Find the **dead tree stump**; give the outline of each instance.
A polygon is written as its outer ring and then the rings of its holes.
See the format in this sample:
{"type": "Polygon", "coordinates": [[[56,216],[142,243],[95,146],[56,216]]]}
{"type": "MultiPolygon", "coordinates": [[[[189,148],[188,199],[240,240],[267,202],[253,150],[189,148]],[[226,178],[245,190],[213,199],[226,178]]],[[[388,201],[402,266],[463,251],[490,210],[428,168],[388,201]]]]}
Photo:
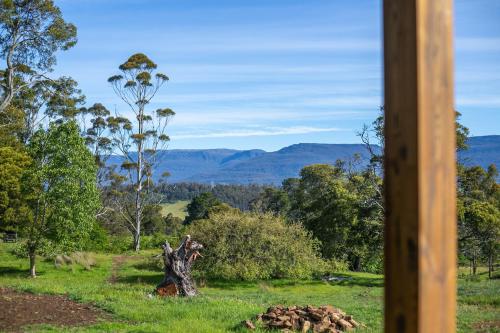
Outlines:
{"type": "Polygon", "coordinates": [[[177,249],[173,250],[167,241],[162,246],[163,250],[164,272],[164,276],[163,280],[156,288],[155,293],[161,296],[195,296],[197,293],[194,282],[191,276],[191,268],[193,263],[200,254],[199,252],[203,247],[201,244],[191,239],[190,235],[187,235],[177,249]]]}

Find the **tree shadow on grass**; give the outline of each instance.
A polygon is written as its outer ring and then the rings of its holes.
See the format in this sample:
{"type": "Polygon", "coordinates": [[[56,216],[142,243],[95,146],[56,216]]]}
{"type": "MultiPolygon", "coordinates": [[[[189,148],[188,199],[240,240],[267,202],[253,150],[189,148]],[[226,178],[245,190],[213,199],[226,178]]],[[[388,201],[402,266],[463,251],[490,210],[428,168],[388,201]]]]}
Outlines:
{"type": "Polygon", "coordinates": [[[152,286],[153,287],[155,286],[162,281],[163,277],[163,274],[147,275],[139,275],[135,274],[137,275],[132,275],[120,276],[116,278],[116,283],[131,284],[147,284],[152,286]]]}
{"type": "Polygon", "coordinates": [[[259,281],[251,281],[229,280],[224,280],[210,279],[205,281],[206,286],[210,288],[215,288],[219,289],[230,290],[250,288],[254,288],[259,285],[259,281]]]}
{"type": "Polygon", "coordinates": [[[336,276],[342,279],[338,281],[324,281],[332,285],[347,286],[375,287],[384,287],[384,281],[383,277],[371,277],[355,276],[347,274],[335,274],[335,278],[336,276]]]}
{"type": "MultiPolygon", "coordinates": [[[[4,266],[0,266],[0,274],[1,276],[10,277],[28,277],[29,275],[29,270],[27,269],[23,269],[14,267],[4,266]]],[[[37,275],[43,275],[43,273],[37,271],[37,275]]]]}
{"type": "Polygon", "coordinates": [[[153,263],[145,261],[141,261],[132,265],[135,269],[148,271],[155,272],[163,272],[163,269],[153,263]]]}

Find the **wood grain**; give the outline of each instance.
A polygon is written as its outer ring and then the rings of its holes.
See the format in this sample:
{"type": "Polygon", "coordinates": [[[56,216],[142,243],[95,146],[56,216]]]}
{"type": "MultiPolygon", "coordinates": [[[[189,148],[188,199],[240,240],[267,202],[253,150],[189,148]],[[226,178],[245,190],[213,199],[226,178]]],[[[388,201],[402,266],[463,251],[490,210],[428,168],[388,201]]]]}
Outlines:
{"type": "Polygon", "coordinates": [[[452,0],[384,0],[385,132],[385,182],[386,218],[385,241],[385,332],[442,332],[455,332],[456,292],[456,264],[455,131],[453,97],[452,0]]]}

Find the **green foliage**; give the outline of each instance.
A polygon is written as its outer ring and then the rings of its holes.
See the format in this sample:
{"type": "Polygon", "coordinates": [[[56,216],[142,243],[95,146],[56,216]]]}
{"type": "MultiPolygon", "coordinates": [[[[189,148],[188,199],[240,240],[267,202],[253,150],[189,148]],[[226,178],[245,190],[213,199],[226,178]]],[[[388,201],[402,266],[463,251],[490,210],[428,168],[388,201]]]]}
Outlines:
{"type": "Polygon", "coordinates": [[[80,90],[76,81],[68,77],[63,77],[56,80],[49,81],[52,91],[45,96],[47,100],[45,113],[53,119],[61,119],[65,120],[70,119],[75,119],[82,111],[81,107],[85,101],[85,97],[80,90]]]}
{"type": "MultiPolygon", "coordinates": [[[[40,238],[38,240],[36,252],[38,256],[39,255],[46,258],[50,258],[54,257],[57,253],[57,247],[52,241],[48,239],[40,238]]],[[[12,254],[19,258],[23,258],[24,259],[29,257],[30,251],[29,244],[29,240],[23,240],[13,245],[12,250],[12,254]]]]}
{"type": "Polygon", "coordinates": [[[21,190],[21,176],[30,163],[30,157],[22,150],[9,147],[0,147],[0,229],[16,229],[16,224],[27,218],[28,213],[28,209],[21,190]]]}
{"type": "Polygon", "coordinates": [[[15,97],[42,81],[46,81],[43,74],[51,72],[56,61],[55,55],[58,50],[67,50],[77,43],[76,28],[73,24],[65,22],[59,9],[52,0],[13,0],[0,2],[0,57],[6,61],[5,72],[2,72],[3,87],[0,99],[0,113],[5,111],[15,97]]]}
{"type": "Polygon", "coordinates": [[[193,199],[187,206],[187,215],[185,221],[186,224],[189,224],[196,220],[204,219],[208,217],[208,214],[211,209],[222,204],[222,202],[215,197],[211,192],[205,192],[193,198],[193,199]]]}
{"type": "Polygon", "coordinates": [[[150,59],[144,54],[140,53],[138,53],[129,57],[127,61],[120,65],[120,70],[125,71],[129,71],[133,69],[139,70],[143,70],[156,69],[157,65],[150,59]]]}
{"type": "Polygon", "coordinates": [[[0,45],[2,52],[2,56],[6,55],[10,46],[15,42],[16,48],[12,56],[12,62],[15,64],[22,64],[28,67],[33,67],[45,71],[50,70],[55,62],[55,52],[60,49],[66,50],[74,46],[77,42],[76,33],[76,28],[73,24],[65,22],[59,9],[52,0],[32,0],[30,1],[18,0],[0,2],[0,24],[2,32],[0,36],[0,45]]]}
{"type": "Polygon", "coordinates": [[[332,275],[336,273],[342,272],[346,272],[349,270],[349,266],[347,262],[342,260],[338,260],[334,258],[332,258],[324,260],[323,273],[325,275],[332,275]]]}
{"type": "Polygon", "coordinates": [[[328,165],[319,164],[303,167],[298,180],[287,180],[283,185],[290,198],[291,208],[288,214],[289,219],[300,222],[317,238],[321,241],[321,251],[324,257],[348,261],[351,269],[358,270],[376,267],[380,270],[381,266],[373,263],[379,263],[382,250],[382,210],[378,204],[380,195],[378,191],[381,181],[370,169],[360,172],[348,172],[343,169],[341,164],[335,167],[328,165]]]}
{"type": "Polygon", "coordinates": [[[344,258],[348,244],[348,238],[351,227],[357,223],[357,216],[355,208],[353,204],[356,200],[355,193],[351,192],[347,187],[347,179],[340,177],[340,171],[329,165],[322,165],[318,164],[309,166],[302,169],[300,174],[301,176],[299,186],[293,194],[293,207],[299,220],[317,237],[322,241],[322,252],[325,257],[331,258],[348,259],[344,258]]]}
{"type": "Polygon", "coordinates": [[[248,185],[226,184],[216,184],[212,186],[208,184],[192,183],[179,183],[171,184],[163,182],[157,185],[157,191],[162,194],[167,202],[173,202],[189,200],[190,201],[195,197],[205,192],[211,192],[219,200],[228,204],[233,207],[246,211],[250,210],[250,202],[255,201],[267,186],[252,184],[248,185]]]}
{"type": "Polygon", "coordinates": [[[183,219],[179,217],[175,216],[174,216],[170,213],[164,218],[165,224],[165,233],[168,235],[179,236],[182,232],[184,228],[183,221],[183,219]]]}
{"type": "Polygon", "coordinates": [[[180,237],[167,235],[162,232],[158,232],[147,236],[143,236],[141,240],[141,245],[143,250],[150,249],[158,250],[161,249],[161,245],[165,243],[166,239],[171,245],[174,244],[178,244],[179,242],[180,237]]]}
{"type": "Polygon", "coordinates": [[[455,125],[456,129],[456,143],[457,151],[468,150],[467,141],[469,134],[469,129],[463,125],[459,122],[461,116],[461,112],[455,111],[456,117],[455,125]]]}
{"type": "Polygon", "coordinates": [[[143,235],[151,235],[159,232],[163,232],[165,229],[165,221],[161,213],[162,209],[161,205],[146,205],[143,209],[143,235]]]}
{"type": "Polygon", "coordinates": [[[251,210],[253,210],[264,213],[264,212],[268,212],[272,213],[276,215],[285,215],[289,212],[290,208],[290,201],[289,197],[285,191],[280,189],[269,187],[264,190],[258,197],[250,202],[250,206],[251,210]]]}
{"type": "Polygon", "coordinates": [[[18,148],[22,146],[19,139],[21,137],[24,130],[24,114],[22,109],[14,105],[10,105],[3,111],[5,112],[0,112],[0,147],[8,146],[18,148]]]}
{"type": "Polygon", "coordinates": [[[132,250],[132,243],[129,237],[121,235],[121,236],[117,235],[113,235],[108,237],[109,241],[103,252],[108,253],[124,253],[128,251],[132,250]]]}
{"type": "Polygon", "coordinates": [[[78,126],[73,122],[58,124],[51,124],[47,131],[40,129],[34,135],[27,148],[28,153],[32,159],[32,163],[23,175],[23,192],[32,211],[32,217],[22,224],[28,243],[28,250],[30,254],[35,255],[42,240],[49,240],[63,252],[81,249],[90,235],[95,225],[95,214],[99,206],[99,196],[96,186],[96,166],[92,155],[85,146],[84,141],[80,136],[78,126]]]}
{"type": "Polygon", "coordinates": [[[196,262],[195,266],[202,276],[212,278],[251,280],[275,278],[309,278],[320,269],[324,268],[322,261],[318,257],[318,244],[300,224],[286,224],[283,218],[274,216],[270,214],[244,213],[234,209],[208,215],[208,219],[200,220],[190,226],[188,233],[195,239],[204,245],[203,256],[196,262]]]}
{"type": "Polygon", "coordinates": [[[493,265],[500,252],[500,185],[495,182],[499,172],[493,164],[486,170],[478,166],[470,167],[459,165],[458,170],[458,235],[460,255],[470,260],[473,267],[473,275],[476,271],[479,259],[486,259],[488,263],[490,278],[492,275],[493,265]]]}
{"type": "Polygon", "coordinates": [[[95,223],[94,226],[90,232],[89,237],[86,239],[82,240],[82,244],[81,249],[87,251],[105,251],[109,248],[110,242],[110,237],[106,229],[98,223],[95,223]]]}

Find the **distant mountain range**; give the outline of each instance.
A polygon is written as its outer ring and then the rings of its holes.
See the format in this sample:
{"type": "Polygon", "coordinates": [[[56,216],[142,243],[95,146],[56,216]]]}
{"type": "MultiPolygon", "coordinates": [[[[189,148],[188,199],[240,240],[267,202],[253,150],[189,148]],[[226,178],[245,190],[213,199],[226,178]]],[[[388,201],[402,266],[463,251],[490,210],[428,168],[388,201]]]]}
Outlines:
{"type": "Polygon", "coordinates": [[[480,136],[470,137],[468,141],[469,149],[465,151],[460,153],[459,159],[465,164],[470,166],[473,165],[479,165],[483,167],[483,168],[487,168],[490,164],[495,164],[500,170],[500,135],[490,135],[488,136],[480,136]]]}
{"type": "MultiPolygon", "coordinates": [[[[360,144],[329,144],[301,143],[286,147],[274,152],[268,152],[256,149],[252,150],[211,149],[191,150],[169,150],[163,153],[161,160],[156,168],[155,173],[158,177],[167,170],[171,175],[168,179],[169,183],[188,182],[223,184],[270,184],[279,185],[285,178],[297,177],[301,169],[305,166],[318,163],[334,164],[338,159],[346,160],[351,158],[356,154],[360,154],[362,165],[367,163],[369,156],[364,145],[360,144]]],[[[469,150],[460,154],[459,158],[468,165],[479,165],[486,167],[493,162],[500,167],[500,134],[491,136],[483,136],[471,137],[469,141],[469,150]]],[[[109,160],[109,164],[120,164],[120,156],[115,156],[109,160]]]]}

